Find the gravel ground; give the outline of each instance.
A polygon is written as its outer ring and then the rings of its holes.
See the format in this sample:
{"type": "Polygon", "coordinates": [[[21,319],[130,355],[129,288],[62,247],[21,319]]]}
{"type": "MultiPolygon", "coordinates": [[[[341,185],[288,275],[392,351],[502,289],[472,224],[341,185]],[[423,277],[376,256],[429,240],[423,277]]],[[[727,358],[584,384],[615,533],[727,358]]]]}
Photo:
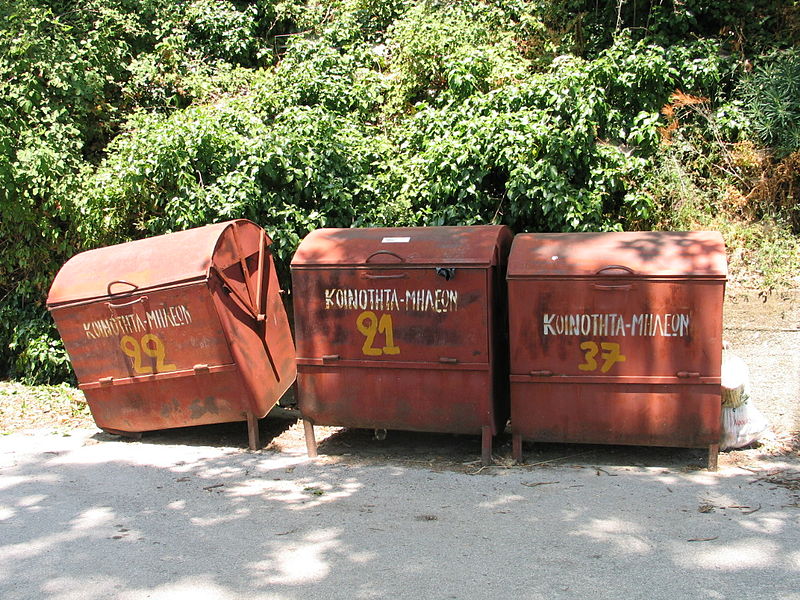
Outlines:
{"type": "Polygon", "coordinates": [[[775,452],[785,451],[797,453],[800,448],[800,291],[794,290],[759,296],[752,292],[729,292],[726,299],[724,338],[731,343],[733,351],[749,364],[752,400],[769,420],[775,437],[773,441],[765,440],[764,450],[775,452]]]}

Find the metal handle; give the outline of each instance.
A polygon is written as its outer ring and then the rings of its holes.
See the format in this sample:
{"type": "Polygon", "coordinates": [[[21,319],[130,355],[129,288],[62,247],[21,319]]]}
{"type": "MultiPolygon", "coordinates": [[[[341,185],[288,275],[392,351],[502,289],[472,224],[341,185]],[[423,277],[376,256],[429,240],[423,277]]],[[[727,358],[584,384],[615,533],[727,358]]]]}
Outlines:
{"type": "MultiPolygon", "coordinates": [[[[253,306],[249,298],[249,293],[247,298],[243,297],[234,284],[225,274],[221,269],[212,266],[209,270],[217,275],[222,280],[223,286],[223,290],[227,293],[252,317],[258,321],[258,312],[253,306]]],[[[244,273],[245,279],[247,278],[246,272],[244,273]]]]}
{"type": "Polygon", "coordinates": [[[370,259],[378,255],[389,255],[395,257],[401,261],[399,262],[405,262],[404,258],[398,254],[394,252],[386,250],[377,250],[371,254],[365,259],[365,263],[370,261],[370,259]]]}
{"type": "Polygon", "coordinates": [[[439,360],[440,363],[454,364],[458,363],[458,359],[457,358],[445,357],[440,357],[439,360]]]}
{"type": "Polygon", "coordinates": [[[375,275],[366,273],[362,276],[366,279],[380,280],[381,279],[400,279],[408,277],[407,273],[392,274],[386,275],[375,275]]]}
{"type": "Polygon", "coordinates": [[[552,376],[553,372],[550,370],[534,370],[529,373],[532,376],[552,376]]]}
{"type": "Polygon", "coordinates": [[[608,265],[596,271],[596,274],[599,275],[605,271],[614,270],[621,270],[631,275],[635,275],[635,271],[629,267],[622,265],[608,265]]]}
{"type": "Polygon", "coordinates": [[[140,302],[145,302],[148,300],[148,296],[144,295],[136,299],[125,303],[119,304],[106,303],[107,307],[113,309],[121,308],[133,305],[140,302]]]}
{"type": "Polygon", "coordinates": [[[118,294],[127,293],[132,293],[139,289],[138,285],[122,280],[115,280],[108,283],[107,288],[107,296],[115,295],[111,290],[113,285],[118,284],[126,285],[131,287],[131,289],[119,292],[117,292],[118,294]]]}
{"type": "Polygon", "coordinates": [[[594,289],[608,291],[621,291],[619,290],[626,291],[632,289],[632,284],[612,285],[594,284],[594,289]]]}
{"type": "Polygon", "coordinates": [[[327,362],[336,361],[340,359],[340,355],[336,354],[331,354],[333,355],[323,355],[322,358],[323,362],[327,362]]]}
{"type": "MultiPolygon", "coordinates": [[[[262,231],[259,240],[258,268],[257,273],[256,305],[257,311],[257,321],[262,321],[266,319],[265,304],[265,292],[263,284],[265,277],[264,271],[266,247],[266,233],[262,231]]],[[[267,274],[267,285],[269,282],[269,277],[267,274]]]]}
{"type": "Polygon", "coordinates": [[[680,371],[675,374],[679,378],[697,378],[701,377],[699,372],[687,371],[680,371]]]}

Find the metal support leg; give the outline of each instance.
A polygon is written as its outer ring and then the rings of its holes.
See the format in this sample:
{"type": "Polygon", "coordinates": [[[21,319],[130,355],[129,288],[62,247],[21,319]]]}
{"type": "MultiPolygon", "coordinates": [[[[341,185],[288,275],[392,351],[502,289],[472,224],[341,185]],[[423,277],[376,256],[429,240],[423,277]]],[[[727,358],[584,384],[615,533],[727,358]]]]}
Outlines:
{"type": "Polygon", "coordinates": [[[249,450],[254,451],[260,449],[259,431],[258,420],[253,413],[248,411],[246,414],[247,420],[248,434],[249,450]]]}
{"type": "Polygon", "coordinates": [[[124,437],[129,439],[136,440],[141,440],[143,433],[141,432],[131,432],[118,430],[114,429],[104,428],[102,430],[107,433],[124,437]]]}
{"type": "Polygon", "coordinates": [[[512,452],[514,460],[518,463],[523,463],[522,446],[522,437],[520,433],[512,433],[512,452]]]}
{"type": "Polygon", "coordinates": [[[482,446],[481,461],[483,466],[487,466],[492,464],[492,435],[490,426],[482,426],[482,446]]]}
{"type": "Polygon", "coordinates": [[[308,458],[317,458],[317,444],[315,438],[313,421],[305,418],[303,420],[305,439],[308,458]]]}
{"type": "Polygon", "coordinates": [[[708,471],[717,471],[718,467],[718,458],[720,445],[718,444],[712,444],[709,446],[708,461],[708,471]]]}

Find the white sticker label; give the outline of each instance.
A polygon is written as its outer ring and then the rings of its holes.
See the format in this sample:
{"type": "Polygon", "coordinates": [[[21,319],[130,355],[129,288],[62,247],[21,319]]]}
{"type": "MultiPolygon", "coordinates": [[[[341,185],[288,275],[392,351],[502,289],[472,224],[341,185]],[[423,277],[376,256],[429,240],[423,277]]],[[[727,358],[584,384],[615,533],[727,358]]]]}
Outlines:
{"type": "Polygon", "coordinates": [[[382,238],[382,243],[406,243],[410,242],[410,237],[386,237],[382,238]]]}

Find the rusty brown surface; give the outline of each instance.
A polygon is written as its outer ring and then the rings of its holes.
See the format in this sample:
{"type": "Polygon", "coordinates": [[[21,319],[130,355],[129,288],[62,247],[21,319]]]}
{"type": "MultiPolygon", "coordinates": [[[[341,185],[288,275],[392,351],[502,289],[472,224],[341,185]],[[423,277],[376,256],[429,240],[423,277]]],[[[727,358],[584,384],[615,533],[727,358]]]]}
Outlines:
{"type": "Polygon", "coordinates": [[[248,221],[238,220],[81,253],[68,262],[55,278],[48,303],[98,427],[131,432],[213,423],[245,420],[247,413],[263,418],[295,379],[294,349],[271,255],[267,249],[271,242],[261,228],[248,221]]]}
{"type": "Polygon", "coordinates": [[[726,273],[724,245],[718,232],[644,232],[592,234],[521,234],[516,237],[509,260],[508,279],[511,368],[511,418],[513,434],[532,441],[601,443],[691,447],[707,447],[719,440],[720,378],[723,297],[726,273]]]}
{"type": "Polygon", "coordinates": [[[299,407],[304,417],[320,425],[478,434],[487,425],[493,434],[503,430],[507,417],[506,369],[502,277],[512,233],[503,226],[319,230],[309,235],[302,243],[292,263],[292,271],[298,371],[299,407]]]}

